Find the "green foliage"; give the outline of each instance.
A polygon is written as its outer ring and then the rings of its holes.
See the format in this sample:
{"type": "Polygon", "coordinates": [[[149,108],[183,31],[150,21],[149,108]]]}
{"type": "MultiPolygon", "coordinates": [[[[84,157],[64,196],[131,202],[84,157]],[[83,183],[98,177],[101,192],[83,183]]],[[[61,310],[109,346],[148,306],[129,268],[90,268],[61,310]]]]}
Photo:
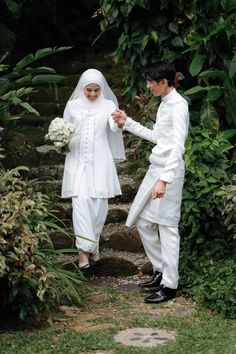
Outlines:
{"type": "Polygon", "coordinates": [[[236,90],[234,77],[236,72],[236,54],[234,54],[232,60],[224,66],[223,70],[210,70],[204,71],[199,74],[199,82],[200,84],[184,92],[192,98],[202,99],[202,107],[200,113],[200,121],[205,126],[209,126],[219,131],[220,115],[222,112],[222,108],[225,115],[226,121],[230,127],[232,125],[236,126],[236,110],[235,106],[236,96],[236,90]]]}
{"type": "Polygon", "coordinates": [[[222,213],[224,216],[224,222],[227,228],[227,229],[231,234],[233,239],[236,240],[236,175],[234,175],[233,178],[233,184],[229,185],[223,186],[219,192],[218,190],[217,196],[220,196],[223,200],[223,206],[222,213]]]}
{"type": "MultiPolygon", "coordinates": [[[[58,48],[46,48],[38,50],[35,54],[29,54],[22,59],[10,70],[8,65],[0,64],[0,118],[0,125],[4,126],[8,121],[19,119],[24,116],[28,112],[39,116],[39,114],[28,102],[31,93],[35,91],[35,85],[46,84],[54,84],[60,82],[64,77],[56,74],[54,69],[46,66],[32,67],[37,61],[50,55],[61,52],[70,48],[71,47],[60,47],[58,48]]],[[[1,63],[7,58],[7,52],[0,57],[0,63],[1,63]]]]}
{"type": "Polygon", "coordinates": [[[127,86],[126,92],[133,98],[140,92],[145,91],[145,85],[142,75],[143,67],[161,59],[167,60],[174,63],[177,70],[182,73],[185,80],[182,84],[184,89],[194,87],[202,83],[201,95],[195,95],[192,107],[192,120],[197,124],[203,123],[207,127],[212,127],[219,130],[219,124],[229,127],[235,126],[235,71],[236,66],[235,62],[236,30],[235,2],[225,0],[201,2],[193,0],[189,1],[162,0],[158,1],[150,0],[143,1],[121,0],[100,0],[103,17],[100,22],[102,33],[116,29],[119,35],[116,53],[116,61],[122,60],[126,69],[125,82],[127,86]],[[227,75],[227,80],[223,79],[220,86],[217,80],[204,85],[204,80],[197,76],[210,69],[214,72],[218,70],[227,75]],[[224,98],[217,102],[218,97],[224,98]]]}
{"type": "Polygon", "coordinates": [[[16,169],[7,171],[3,170],[0,171],[0,191],[1,197],[0,216],[0,297],[1,309],[5,309],[15,311],[19,316],[23,320],[30,317],[39,317],[43,315],[50,319],[52,312],[57,310],[62,301],[68,300],[78,304],[81,302],[77,287],[82,282],[84,278],[75,265],[74,266],[76,272],[66,270],[59,260],[61,252],[54,250],[49,235],[51,228],[60,229],[55,223],[50,215],[50,201],[48,197],[40,193],[34,193],[32,188],[29,182],[20,177],[21,174],[28,170],[22,166],[16,169]]]}
{"type": "MultiPolygon", "coordinates": [[[[230,256],[228,255],[221,259],[212,256],[212,253],[206,250],[205,255],[201,257],[195,255],[194,260],[192,255],[192,263],[190,268],[184,263],[185,267],[181,266],[181,274],[183,275],[181,281],[183,285],[183,289],[187,292],[192,295],[193,299],[199,303],[206,306],[212,310],[218,312],[226,317],[234,319],[236,318],[236,299],[235,295],[236,287],[236,279],[235,275],[236,269],[236,259],[235,254],[230,256]]],[[[208,245],[210,249],[213,245],[208,245]]]]}
{"type": "Polygon", "coordinates": [[[195,300],[231,318],[236,318],[236,303],[234,295],[236,286],[235,279],[235,251],[234,241],[235,235],[233,229],[235,225],[235,192],[231,176],[234,168],[230,163],[228,153],[233,147],[229,141],[236,133],[236,129],[217,133],[210,129],[196,127],[191,129],[189,138],[187,142],[185,159],[186,165],[186,180],[183,193],[182,214],[180,226],[182,241],[180,263],[181,285],[185,291],[193,296],[195,300]]]}
{"type": "Polygon", "coordinates": [[[221,218],[218,218],[222,206],[216,198],[216,193],[223,185],[231,182],[228,171],[230,168],[230,162],[228,157],[228,153],[233,147],[228,139],[236,134],[236,130],[231,130],[223,132],[217,133],[209,129],[200,127],[195,127],[190,130],[190,135],[187,141],[185,157],[186,169],[186,181],[184,186],[182,212],[181,228],[185,238],[191,243],[196,245],[204,242],[205,237],[208,235],[215,237],[221,232],[221,218]]]}

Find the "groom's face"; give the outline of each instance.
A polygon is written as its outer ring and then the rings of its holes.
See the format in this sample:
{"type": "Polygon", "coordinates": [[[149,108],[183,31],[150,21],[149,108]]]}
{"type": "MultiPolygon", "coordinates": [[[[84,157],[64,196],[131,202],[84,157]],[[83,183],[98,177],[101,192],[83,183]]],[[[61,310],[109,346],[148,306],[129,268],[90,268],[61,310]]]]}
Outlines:
{"type": "Polygon", "coordinates": [[[162,79],[158,81],[152,80],[147,80],[147,87],[151,92],[153,95],[154,96],[158,97],[159,96],[164,97],[166,93],[166,89],[168,85],[166,79],[162,79]]]}

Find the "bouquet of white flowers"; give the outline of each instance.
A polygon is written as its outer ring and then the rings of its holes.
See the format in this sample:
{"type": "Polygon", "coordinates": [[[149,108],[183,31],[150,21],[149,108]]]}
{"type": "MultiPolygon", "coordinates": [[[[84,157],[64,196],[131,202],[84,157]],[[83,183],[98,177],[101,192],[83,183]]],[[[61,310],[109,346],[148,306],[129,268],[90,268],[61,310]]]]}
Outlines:
{"type": "Polygon", "coordinates": [[[75,126],[71,123],[67,121],[62,118],[56,117],[56,118],[52,120],[49,126],[48,132],[45,136],[45,139],[51,141],[56,148],[58,148],[59,152],[65,153],[69,152],[69,143],[75,131],[75,126]]]}

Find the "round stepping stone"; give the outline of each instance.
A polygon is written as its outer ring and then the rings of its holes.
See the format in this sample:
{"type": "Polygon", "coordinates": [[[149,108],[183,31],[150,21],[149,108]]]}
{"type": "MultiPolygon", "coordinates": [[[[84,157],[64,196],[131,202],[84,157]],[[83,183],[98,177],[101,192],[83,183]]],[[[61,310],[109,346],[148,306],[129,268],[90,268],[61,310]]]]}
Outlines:
{"type": "Polygon", "coordinates": [[[176,333],[172,331],[166,331],[157,329],[149,328],[133,328],[121,331],[113,337],[115,341],[127,346],[149,347],[153,347],[158,345],[162,345],[168,342],[168,341],[175,340],[176,336],[176,333]]]}

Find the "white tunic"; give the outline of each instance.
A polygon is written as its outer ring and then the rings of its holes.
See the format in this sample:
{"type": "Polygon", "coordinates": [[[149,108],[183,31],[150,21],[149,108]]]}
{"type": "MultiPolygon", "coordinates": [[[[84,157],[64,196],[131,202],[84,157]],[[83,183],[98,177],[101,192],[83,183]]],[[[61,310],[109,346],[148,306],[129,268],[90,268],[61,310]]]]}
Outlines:
{"type": "Polygon", "coordinates": [[[188,105],[185,99],[174,89],[163,98],[158,110],[156,118],[156,123],[151,130],[130,118],[126,119],[125,129],[140,137],[155,143],[149,158],[151,164],[147,172],[136,196],[129,213],[126,225],[130,226],[134,224],[140,215],[150,221],[168,226],[177,226],[179,221],[183,182],[184,178],[184,166],[183,155],[185,150],[184,146],[188,133],[189,118],[188,105]],[[166,191],[164,198],[152,200],[151,196],[151,192],[158,180],[162,180],[167,182],[166,191]]]}
{"type": "Polygon", "coordinates": [[[108,198],[121,194],[120,186],[108,138],[111,132],[120,132],[120,130],[114,122],[110,114],[116,108],[114,103],[109,100],[104,100],[104,104],[94,109],[81,109],[79,103],[79,98],[68,102],[64,114],[64,118],[72,123],[76,126],[76,132],[70,143],[70,152],[66,155],[62,187],[62,198],[77,196],[83,171],[86,169],[86,173],[88,177],[87,184],[88,182],[89,197],[96,198],[108,198]]]}

